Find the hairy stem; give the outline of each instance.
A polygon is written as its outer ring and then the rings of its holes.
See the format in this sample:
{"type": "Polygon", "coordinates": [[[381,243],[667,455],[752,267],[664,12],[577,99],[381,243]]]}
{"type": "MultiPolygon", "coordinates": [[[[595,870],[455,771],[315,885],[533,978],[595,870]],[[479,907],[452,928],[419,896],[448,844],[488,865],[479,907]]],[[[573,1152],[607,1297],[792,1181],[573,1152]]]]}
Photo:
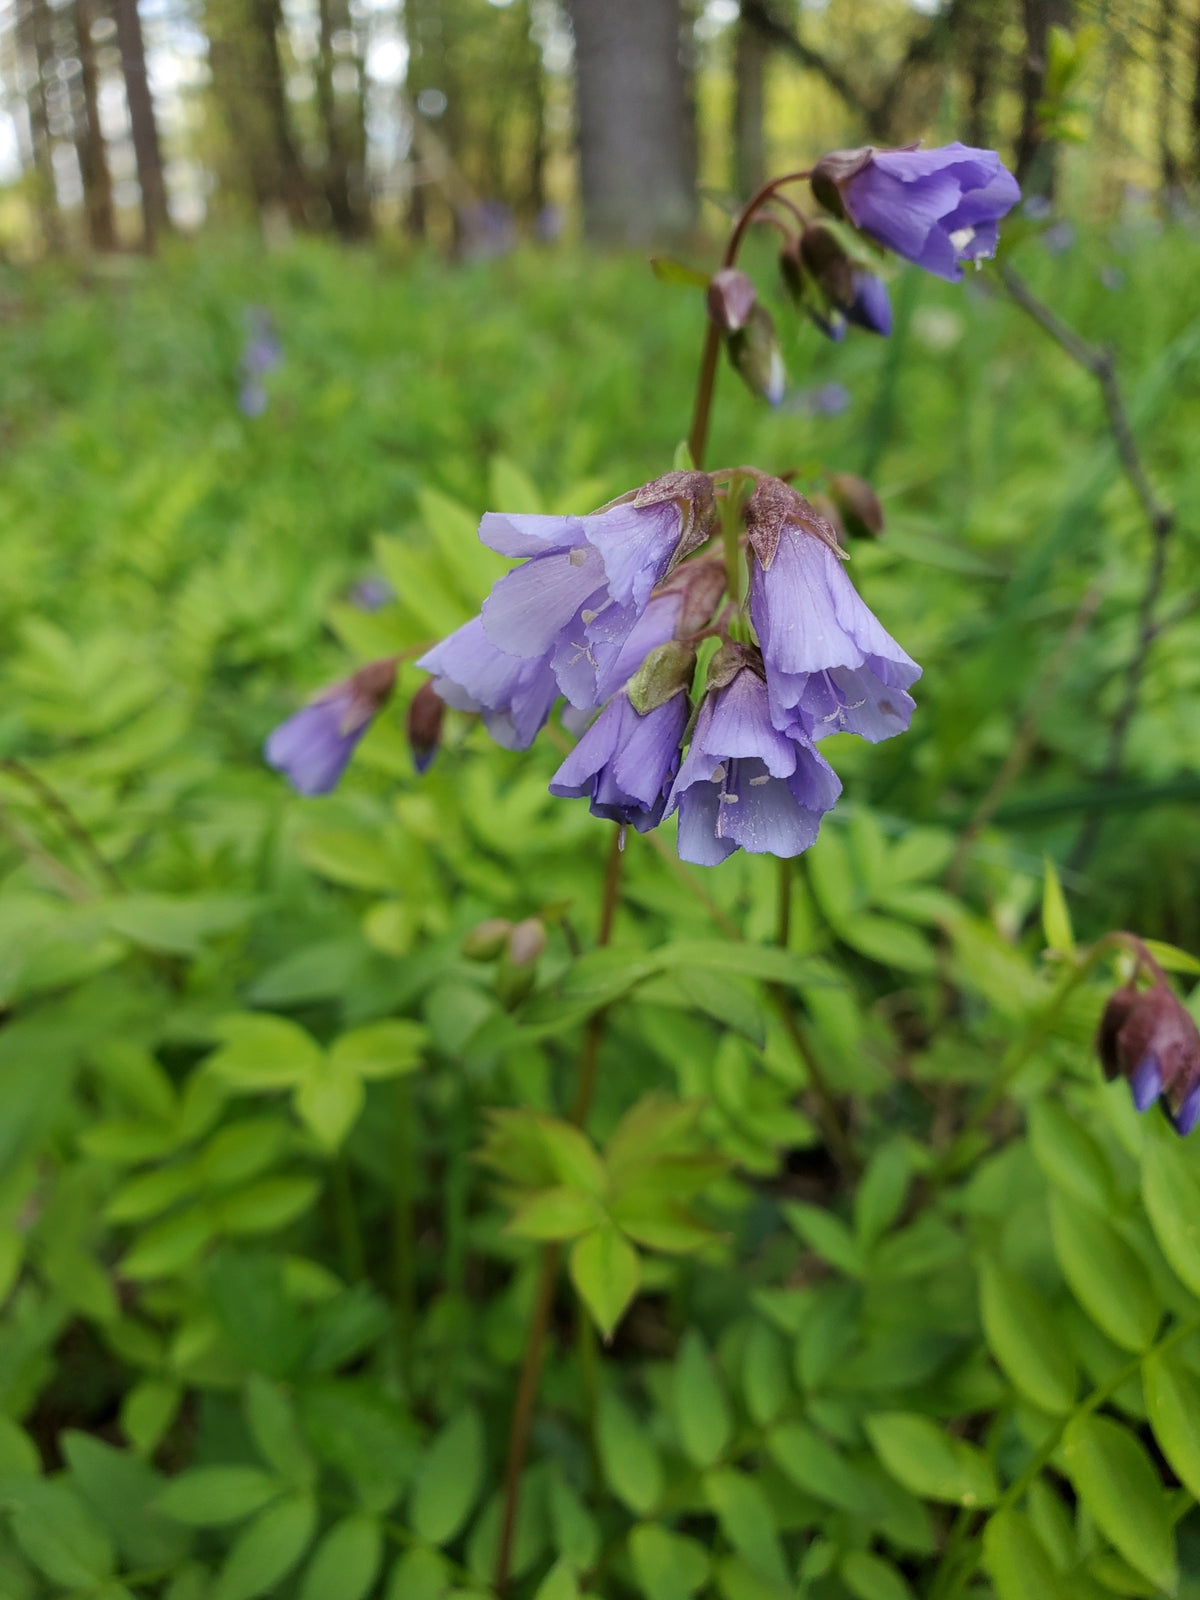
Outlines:
{"type": "MultiPolygon", "coordinates": [[[[503,1595],[508,1583],[522,1478],[537,1396],[546,1341],[562,1253],[558,1243],[550,1243],[542,1253],[511,1420],[504,1480],[500,1535],[493,1585],[498,1595],[503,1595]]],[[[576,1093],[569,1120],[582,1127],[591,1105],[607,1013],[601,1010],[588,1019],[580,1054],[576,1093]]],[[[595,947],[602,948],[610,944],[617,907],[623,858],[624,830],[618,827],[614,832],[607,863],[595,947]]]]}

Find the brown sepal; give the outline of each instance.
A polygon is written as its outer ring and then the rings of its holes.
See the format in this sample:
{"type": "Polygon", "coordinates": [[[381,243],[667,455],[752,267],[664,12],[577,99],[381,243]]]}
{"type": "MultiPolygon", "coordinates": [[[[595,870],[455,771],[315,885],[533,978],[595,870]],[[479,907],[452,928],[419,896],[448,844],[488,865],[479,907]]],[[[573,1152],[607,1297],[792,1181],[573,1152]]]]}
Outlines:
{"type": "Polygon", "coordinates": [[[714,488],[708,475],[697,470],[673,470],[610,504],[628,503],[638,509],[672,501],[678,503],[681,513],[680,537],[668,569],[672,569],[707,541],[717,527],[718,511],[714,488]]]}
{"type": "Polygon", "coordinates": [[[841,558],[846,559],[834,528],[802,494],[777,478],[765,477],[759,482],[746,505],[745,520],[749,542],[764,570],[768,570],[774,558],[785,526],[790,523],[824,543],[841,558]]]}
{"type": "Polygon", "coordinates": [[[391,695],[396,681],[398,656],[390,656],[367,664],[349,677],[321,692],[316,698],[318,702],[338,697],[348,688],[350,692],[349,702],[341,719],[340,732],[347,734],[361,727],[372,719],[391,695]]]}
{"type": "Polygon", "coordinates": [[[818,222],[805,229],[799,241],[799,253],[804,266],[836,306],[848,306],[854,301],[854,263],[831,227],[818,222]]]}
{"type": "Polygon", "coordinates": [[[874,157],[875,147],[867,146],[854,149],[829,152],[818,161],[811,173],[810,184],[813,194],[820,204],[834,216],[841,217],[845,214],[840,192],[840,185],[866,168],[874,157]]]}
{"type": "Polygon", "coordinates": [[[708,664],[705,687],[708,691],[727,687],[744,669],[753,671],[760,677],[766,678],[760,651],[753,647],[727,639],[708,664]]]}
{"type": "Polygon", "coordinates": [[[854,474],[840,473],[829,478],[830,495],[840,511],[847,531],[855,537],[877,537],[884,531],[885,515],[880,501],[872,486],[863,479],[854,474]]]}
{"type": "Polygon", "coordinates": [[[710,319],[725,332],[732,332],[743,327],[749,319],[757,298],[755,287],[751,279],[739,269],[727,267],[717,271],[710,280],[706,294],[707,309],[710,319]]]}
{"type": "Polygon", "coordinates": [[[725,592],[727,579],[724,562],[719,556],[701,559],[678,566],[659,588],[658,592],[680,592],[682,596],[681,610],[675,631],[676,639],[687,639],[707,626],[712,619],[725,592]]]}

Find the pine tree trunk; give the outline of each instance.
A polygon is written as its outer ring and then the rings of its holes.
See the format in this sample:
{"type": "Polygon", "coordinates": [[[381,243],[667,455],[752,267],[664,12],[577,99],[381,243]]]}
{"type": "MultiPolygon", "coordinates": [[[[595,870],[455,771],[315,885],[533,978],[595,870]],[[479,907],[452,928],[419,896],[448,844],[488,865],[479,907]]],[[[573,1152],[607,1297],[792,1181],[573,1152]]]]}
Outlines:
{"type": "Polygon", "coordinates": [[[580,182],[586,232],[591,239],[637,246],[687,230],[695,218],[694,143],[686,75],[681,55],[681,10],[679,0],[568,0],[575,40],[580,182]]]}
{"type": "Polygon", "coordinates": [[[96,15],[93,0],[75,0],[74,13],[76,40],[80,60],[84,115],[77,127],[76,144],[84,189],[90,245],[98,252],[110,251],[116,247],[116,236],[112,186],[105,142],[100,123],[98,74],[91,28],[96,15]]]}
{"type": "Polygon", "coordinates": [[[157,123],[148,81],[143,35],[137,0],[114,0],[114,9],[142,203],[144,249],[153,253],[158,235],[169,226],[166,191],[157,123]]]}
{"type": "Polygon", "coordinates": [[[743,12],[735,28],[735,60],[734,147],[736,192],[744,201],[760,188],[765,179],[766,165],[765,130],[765,70],[768,51],[767,41],[752,19],[743,12]]]}

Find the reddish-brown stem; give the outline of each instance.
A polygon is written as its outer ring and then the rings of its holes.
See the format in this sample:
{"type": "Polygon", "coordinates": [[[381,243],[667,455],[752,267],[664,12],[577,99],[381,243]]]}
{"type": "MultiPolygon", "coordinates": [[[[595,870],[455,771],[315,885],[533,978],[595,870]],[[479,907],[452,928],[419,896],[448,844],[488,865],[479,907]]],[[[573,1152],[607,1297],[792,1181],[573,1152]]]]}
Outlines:
{"type": "MultiPolygon", "coordinates": [[[[705,339],[703,344],[688,446],[693,465],[698,469],[702,468],[707,443],[713,396],[720,350],[721,330],[710,318],[707,323],[705,339]]],[[[811,175],[807,169],[770,180],[753,196],[740,213],[730,234],[721,264],[723,269],[734,266],[746,232],[761,208],[782,186],[807,179],[811,175]]]]}
{"type": "MultiPolygon", "coordinates": [[[[543,1249],[510,1428],[500,1535],[494,1578],[495,1592],[502,1597],[507,1586],[519,1504],[520,1488],[540,1380],[543,1357],[561,1259],[561,1247],[553,1242],[543,1249]]],[[[578,1084],[569,1120],[581,1127],[590,1109],[606,1017],[602,1010],[588,1019],[579,1061],[578,1084]]],[[[622,828],[615,828],[608,858],[595,947],[606,947],[611,940],[618,901],[623,852],[622,828]]]]}

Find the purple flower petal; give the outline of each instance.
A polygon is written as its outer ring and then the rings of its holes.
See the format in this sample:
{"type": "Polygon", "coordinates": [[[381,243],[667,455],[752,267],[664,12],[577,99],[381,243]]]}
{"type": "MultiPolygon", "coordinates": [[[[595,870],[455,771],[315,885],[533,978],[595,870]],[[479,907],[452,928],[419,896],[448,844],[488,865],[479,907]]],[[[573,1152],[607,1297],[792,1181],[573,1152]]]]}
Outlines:
{"type": "Polygon", "coordinates": [[[304,796],[325,795],[335,788],[356,746],[369,724],[362,722],[347,732],[342,730],[350,702],[349,695],[338,695],[308,705],[275,729],[265,741],[264,754],[268,764],[285,775],[294,789],[304,796]]]}
{"type": "Polygon", "coordinates": [[[585,537],[581,520],[575,517],[534,514],[515,514],[490,512],[483,516],[477,533],[483,544],[505,556],[513,558],[531,557],[574,548],[582,544],[585,537]]]}
{"type": "Polygon", "coordinates": [[[557,682],[545,662],[537,658],[526,660],[508,655],[494,646],[485,635],[482,618],[474,618],[421,657],[416,664],[434,675],[434,688],[445,703],[459,710],[480,713],[490,734],[506,748],[527,749],[546,720],[559,692],[557,682]]]}
{"type": "Polygon", "coordinates": [[[1159,1098],[1163,1089],[1163,1079],[1160,1064],[1156,1055],[1148,1053],[1130,1076],[1130,1086],[1135,1107],[1139,1112],[1144,1112],[1159,1098]]]}
{"type": "Polygon", "coordinates": [[[665,791],[678,764],[679,744],[688,718],[687,696],[679,694],[644,715],[638,715],[623,692],[612,700],[557,771],[550,784],[550,793],[564,797],[589,796],[591,813],[646,831],[660,822],[666,799],[665,791]]]}
{"type": "Polygon", "coordinates": [[[624,503],[582,518],[586,537],[602,556],[610,594],[621,605],[635,605],[640,611],[648,601],[652,589],[662,578],[678,545],[682,527],[682,512],[677,502],[670,500],[640,508],[624,503]]]}
{"type": "Polygon", "coordinates": [[[570,551],[539,556],[499,579],[482,608],[483,629],[491,643],[509,655],[530,658],[546,656],[554,647],[560,635],[582,612],[592,609],[599,613],[608,602],[603,563],[598,553],[586,545],[570,551]]]}

